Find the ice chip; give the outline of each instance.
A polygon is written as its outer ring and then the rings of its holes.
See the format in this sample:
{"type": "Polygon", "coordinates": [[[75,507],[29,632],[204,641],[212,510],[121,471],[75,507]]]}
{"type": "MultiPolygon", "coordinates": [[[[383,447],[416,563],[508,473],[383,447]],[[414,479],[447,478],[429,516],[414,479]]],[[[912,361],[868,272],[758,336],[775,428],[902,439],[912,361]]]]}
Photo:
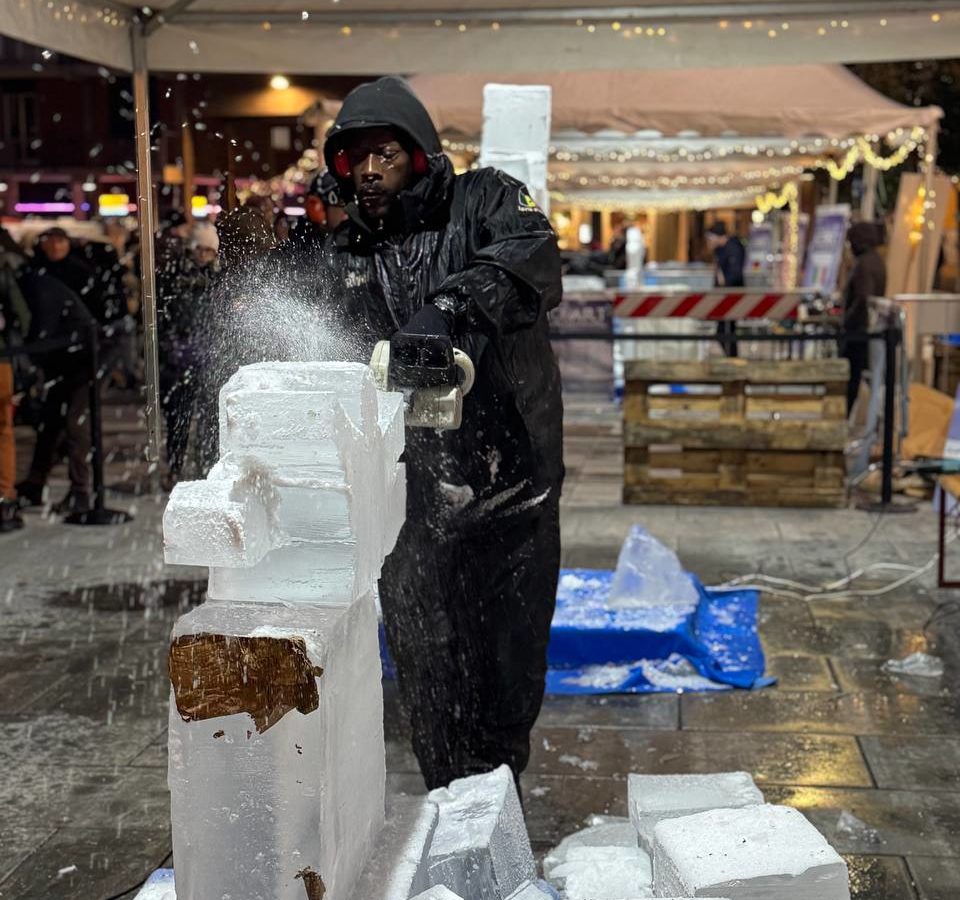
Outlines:
{"type": "Polygon", "coordinates": [[[460,896],[452,891],[444,885],[436,885],[410,899],[411,900],[464,900],[460,896]]]}
{"type": "Polygon", "coordinates": [[[882,667],[883,671],[891,674],[933,678],[940,678],[944,672],[944,667],[941,659],[921,651],[917,651],[901,659],[890,659],[882,667]]]}

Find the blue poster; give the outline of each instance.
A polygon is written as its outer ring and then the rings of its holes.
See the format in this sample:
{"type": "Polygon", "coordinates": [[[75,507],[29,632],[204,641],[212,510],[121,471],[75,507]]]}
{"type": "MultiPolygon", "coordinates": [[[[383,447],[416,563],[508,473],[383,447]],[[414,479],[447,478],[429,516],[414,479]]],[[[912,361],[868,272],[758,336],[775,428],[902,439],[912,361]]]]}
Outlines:
{"type": "Polygon", "coordinates": [[[828,293],[836,291],[851,212],[851,208],[847,203],[829,206],[821,206],[816,209],[812,236],[807,254],[802,286],[816,289],[828,293]]]}

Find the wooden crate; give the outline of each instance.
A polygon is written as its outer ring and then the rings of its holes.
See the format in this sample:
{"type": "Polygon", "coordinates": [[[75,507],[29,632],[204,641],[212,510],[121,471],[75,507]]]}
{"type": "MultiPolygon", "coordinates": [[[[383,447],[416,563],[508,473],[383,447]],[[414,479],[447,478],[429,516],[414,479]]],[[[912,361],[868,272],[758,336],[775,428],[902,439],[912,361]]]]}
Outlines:
{"type": "Polygon", "coordinates": [[[701,362],[634,362],[627,365],[624,409],[625,478],[623,495],[626,503],[840,507],[846,503],[844,452],[847,437],[846,396],[847,360],[787,361],[754,361],[719,358],[701,362]]]}

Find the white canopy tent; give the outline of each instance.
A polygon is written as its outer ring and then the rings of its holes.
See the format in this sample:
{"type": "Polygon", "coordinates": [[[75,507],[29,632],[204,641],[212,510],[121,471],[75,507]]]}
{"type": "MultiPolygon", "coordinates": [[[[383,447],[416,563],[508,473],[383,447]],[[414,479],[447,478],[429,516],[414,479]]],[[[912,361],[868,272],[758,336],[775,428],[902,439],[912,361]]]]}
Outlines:
{"type": "MultiPolygon", "coordinates": [[[[672,204],[662,191],[673,190],[673,208],[727,205],[732,191],[739,191],[740,202],[761,187],[784,184],[863,145],[882,160],[881,144],[913,146],[935,141],[941,109],[906,107],[870,88],[841,64],[804,64],[727,69],[645,70],[520,73],[500,73],[497,82],[551,85],[553,97],[550,185],[572,201],[616,203],[617,194],[625,207],[642,206],[646,197],[652,208],[672,204]]],[[[453,147],[472,147],[482,129],[483,85],[491,79],[481,72],[441,75],[423,74],[410,82],[453,147]]]]}
{"type": "Polygon", "coordinates": [[[799,62],[880,61],[954,56],[960,37],[959,0],[767,0],[733,3],[722,0],[685,0],[672,4],[649,0],[631,4],[553,0],[355,0],[332,5],[328,0],[154,0],[148,3],[125,0],[0,0],[0,31],[6,35],[124,70],[136,66],[127,31],[143,27],[149,39],[149,63],[155,70],[225,72],[277,71],[304,73],[424,72],[605,69],[715,67],[799,62]]]}
{"type": "MultiPolygon", "coordinates": [[[[673,69],[790,63],[915,59],[953,56],[960,40],[960,0],[766,0],[732,4],[724,0],[683,0],[670,6],[651,0],[624,7],[605,2],[588,7],[571,0],[359,0],[333,8],[323,0],[154,0],[149,5],[125,0],[0,0],[0,34],[107,66],[133,71],[145,330],[149,456],[159,460],[160,436],[148,96],[148,68],[165,71],[270,73],[471,72],[501,73],[515,69],[520,61],[527,70],[673,69]]],[[[752,91],[763,89],[763,77],[739,101],[748,108],[752,91]]]]}

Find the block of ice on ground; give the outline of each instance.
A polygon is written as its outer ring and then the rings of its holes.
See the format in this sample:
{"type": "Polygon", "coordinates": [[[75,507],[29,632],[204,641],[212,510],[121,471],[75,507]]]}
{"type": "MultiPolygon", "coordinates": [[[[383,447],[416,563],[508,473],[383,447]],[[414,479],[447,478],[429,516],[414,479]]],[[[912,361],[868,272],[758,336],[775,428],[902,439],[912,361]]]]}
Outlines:
{"type": "Polygon", "coordinates": [[[143,885],[133,900],[176,900],[176,896],[174,884],[174,869],[158,869],[152,873],[143,885]]]}
{"type": "Polygon", "coordinates": [[[631,774],[628,781],[628,807],[631,820],[639,837],[640,845],[649,853],[653,852],[654,828],[659,821],[693,814],[716,808],[738,808],[762,804],[764,800],[763,795],[747,772],[731,772],[711,774],[655,775],[631,774]]]}
{"type": "Polygon", "coordinates": [[[442,885],[436,885],[410,899],[413,900],[464,900],[460,896],[456,894],[448,888],[442,885]]]}
{"type": "Polygon", "coordinates": [[[563,893],[566,900],[635,900],[652,897],[652,870],[650,856],[638,846],[637,834],[630,820],[626,818],[596,816],[591,821],[591,826],[567,837],[544,858],[544,875],[551,884],[563,893]]]}
{"type": "Polygon", "coordinates": [[[641,526],[633,526],[620,551],[608,603],[611,608],[652,607],[664,605],[688,606],[690,610],[695,608],[699,600],[699,594],[690,577],[683,569],[676,554],[641,526]]]}
{"type": "Polygon", "coordinates": [[[656,895],[661,897],[700,896],[726,897],[735,900],[850,900],[846,863],[799,811],[785,806],[760,805],[734,809],[716,809],[689,816],[662,821],[655,827],[654,884],[656,895]]]}
{"type": "Polygon", "coordinates": [[[430,791],[429,798],[439,806],[439,820],[429,853],[429,875],[433,885],[445,885],[469,900],[503,900],[525,882],[536,879],[536,869],[522,812],[511,771],[505,764],[492,772],[456,780],[447,787],[430,791]]]}
{"type": "Polygon", "coordinates": [[[173,686],[169,724],[169,781],[178,900],[260,897],[276,900],[348,900],[384,822],[385,760],[376,614],[371,595],[345,607],[209,601],[182,617],[174,627],[169,664],[173,686]]]}
{"type": "Polygon", "coordinates": [[[405,900],[429,888],[427,855],[438,820],[438,806],[424,797],[395,796],[388,799],[386,821],[377,839],[376,846],[359,879],[353,893],[354,900],[405,900]]]}

